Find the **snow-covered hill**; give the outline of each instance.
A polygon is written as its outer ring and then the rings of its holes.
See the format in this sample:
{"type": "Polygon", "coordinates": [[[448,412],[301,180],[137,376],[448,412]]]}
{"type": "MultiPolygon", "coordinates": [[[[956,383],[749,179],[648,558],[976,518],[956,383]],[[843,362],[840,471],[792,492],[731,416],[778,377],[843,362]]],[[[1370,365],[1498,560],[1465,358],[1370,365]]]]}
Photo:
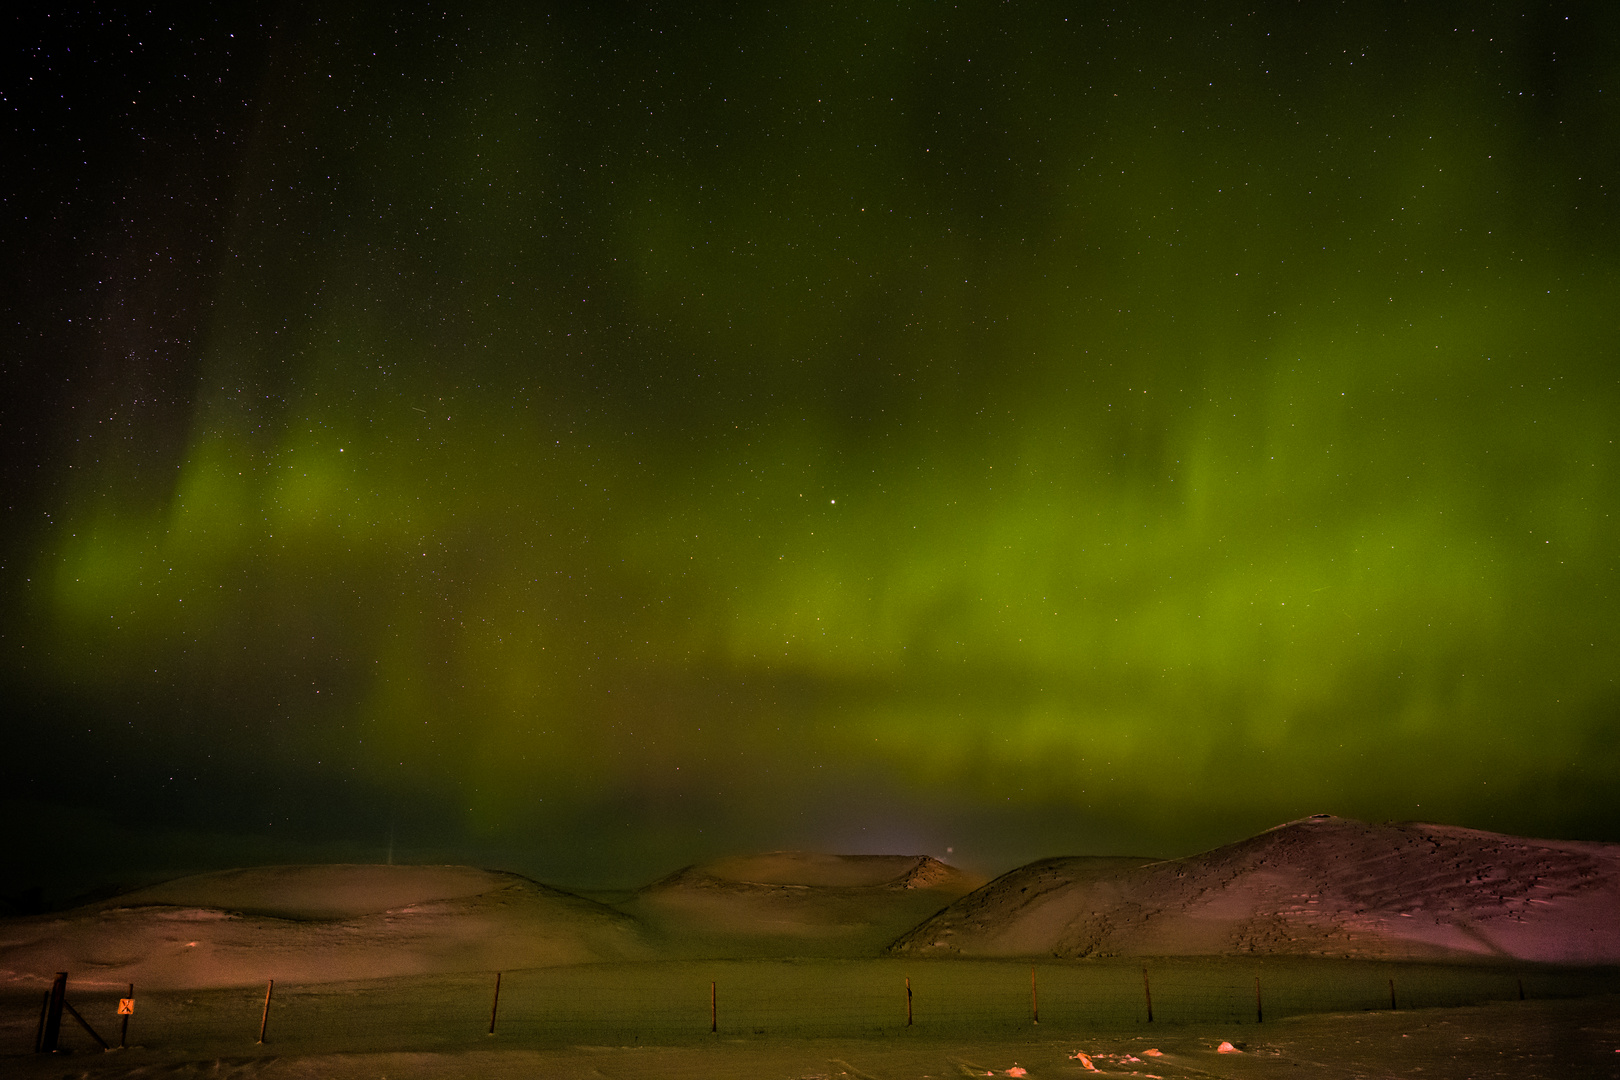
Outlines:
{"type": "Polygon", "coordinates": [[[1430,824],[1369,824],[1326,815],[1288,823],[1248,839],[1188,858],[1133,864],[1082,858],[1046,859],[1007,873],[900,937],[891,951],[914,955],[1086,957],[1113,955],[1279,954],[1379,958],[1505,958],[1556,963],[1603,964],[1620,962],[1620,845],[1531,839],[1430,824]]]}

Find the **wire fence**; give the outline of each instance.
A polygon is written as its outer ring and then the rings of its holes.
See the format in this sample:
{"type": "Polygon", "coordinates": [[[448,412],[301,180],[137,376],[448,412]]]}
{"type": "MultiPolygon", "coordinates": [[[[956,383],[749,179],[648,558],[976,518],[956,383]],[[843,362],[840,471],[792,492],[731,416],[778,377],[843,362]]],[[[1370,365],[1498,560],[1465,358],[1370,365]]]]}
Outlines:
{"type": "Polygon", "coordinates": [[[611,969],[585,967],[520,973],[509,977],[509,1004],[502,1011],[512,1028],[557,1035],[584,1030],[664,1032],[709,1027],[711,975],[714,1019],[720,1032],[822,1036],[887,1033],[909,1026],[944,1032],[1013,1033],[1037,1026],[1074,1030],[1120,1029],[1149,1023],[1254,1022],[1307,1013],[1409,1008],[1462,1005],[1524,997],[1570,996],[1617,988],[1613,973],[1496,969],[1434,965],[1285,963],[1261,965],[1202,960],[1169,959],[1142,963],[1037,964],[951,960],[921,963],[903,961],[660,965],[633,982],[611,969]]]}
{"type": "MultiPolygon", "coordinates": [[[[266,1044],[368,1050],[451,1049],[486,1039],[492,1022],[502,1044],[666,1045],[717,1037],[867,1038],[881,1036],[1011,1037],[1032,1032],[1080,1034],[1193,1023],[1253,1024],[1302,1014],[1454,1006],[1523,998],[1571,997],[1620,991],[1620,971],[1266,958],[1262,961],[1170,958],[1157,960],[1026,963],[964,960],[776,961],[694,961],[578,966],[503,972],[496,1001],[496,973],[276,987],[267,1014],[264,989],[136,992],[130,1042],[138,1045],[203,1047],[254,1042],[263,1022],[266,1044]]],[[[102,1035],[118,1041],[117,1003],[127,990],[80,983],[69,985],[67,997],[102,1035]]],[[[17,1041],[24,1037],[21,1009],[7,1009],[17,1041]]]]}

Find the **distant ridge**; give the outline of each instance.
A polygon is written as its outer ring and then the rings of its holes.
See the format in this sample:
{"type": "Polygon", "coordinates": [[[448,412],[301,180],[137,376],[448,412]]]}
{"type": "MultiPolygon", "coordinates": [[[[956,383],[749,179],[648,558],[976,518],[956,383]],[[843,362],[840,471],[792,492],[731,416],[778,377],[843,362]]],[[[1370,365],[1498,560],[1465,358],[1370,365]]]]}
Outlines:
{"type": "Polygon", "coordinates": [[[878,955],[895,936],[983,883],[983,880],[926,855],[838,855],[790,850],[754,855],[728,857],[688,866],[649,885],[618,907],[636,917],[673,955],[746,956],[878,955]]]}
{"type": "Polygon", "coordinates": [[[930,856],[842,855],[795,851],[780,851],[756,855],[727,857],[685,867],[647,886],[642,892],[655,892],[677,888],[706,887],[773,889],[874,889],[958,888],[962,893],[983,882],[930,856]]]}
{"type": "Polygon", "coordinates": [[[1497,958],[1568,964],[1620,964],[1620,845],[1525,838],[1424,823],[1374,824],[1321,815],[1284,824],[1250,838],[1187,858],[1158,861],[1052,858],[1015,869],[961,899],[900,937],[889,950],[900,954],[974,957],[1271,954],[1390,959],[1497,958]]]}

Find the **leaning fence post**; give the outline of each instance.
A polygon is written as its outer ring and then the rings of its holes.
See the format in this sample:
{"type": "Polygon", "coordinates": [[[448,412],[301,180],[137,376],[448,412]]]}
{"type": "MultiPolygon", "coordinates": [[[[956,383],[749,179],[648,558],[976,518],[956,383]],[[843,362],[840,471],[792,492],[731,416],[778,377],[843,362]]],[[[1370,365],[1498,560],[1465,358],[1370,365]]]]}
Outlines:
{"type": "Polygon", "coordinates": [[[43,1038],[49,1006],[50,991],[42,991],[42,1003],[36,1032],[35,1049],[36,1053],[42,1052],[43,1044],[43,1038]]]}
{"type": "Polygon", "coordinates": [[[908,975],[905,979],[907,1017],[906,1026],[913,1026],[913,1000],[911,982],[908,975]]]}
{"type": "Polygon", "coordinates": [[[112,1049],[105,1041],[70,1003],[63,999],[63,1008],[100,1046],[105,1051],[112,1049]]]}
{"type": "Polygon", "coordinates": [[[1144,965],[1143,970],[1144,993],[1147,1011],[1147,1022],[1153,1022],[1153,1015],[1150,984],[1147,969],[1144,965]]]}
{"type": "Polygon", "coordinates": [[[267,987],[263,1007],[258,1044],[265,1044],[268,1018],[273,989],[273,979],[267,981],[267,987]]]}
{"type": "Polygon", "coordinates": [[[488,1035],[494,1035],[496,1030],[496,1023],[501,984],[501,977],[502,973],[497,972],[492,1003],[490,1023],[488,1030],[488,1035]]]}

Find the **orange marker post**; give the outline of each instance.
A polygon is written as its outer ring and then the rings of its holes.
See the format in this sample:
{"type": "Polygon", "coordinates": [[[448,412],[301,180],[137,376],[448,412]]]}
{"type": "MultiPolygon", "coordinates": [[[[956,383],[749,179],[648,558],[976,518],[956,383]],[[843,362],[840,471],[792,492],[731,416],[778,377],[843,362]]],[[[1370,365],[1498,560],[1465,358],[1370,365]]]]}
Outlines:
{"type": "Polygon", "coordinates": [[[118,1014],[121,1018],[120,1040],[119,1049],[125,1048],[127,1044],[127,1034],[130,1016],[134,1013],[134,997],[133,984],[129,984],[127,997],[120,999],[118,1006],[118,1014]]]}

